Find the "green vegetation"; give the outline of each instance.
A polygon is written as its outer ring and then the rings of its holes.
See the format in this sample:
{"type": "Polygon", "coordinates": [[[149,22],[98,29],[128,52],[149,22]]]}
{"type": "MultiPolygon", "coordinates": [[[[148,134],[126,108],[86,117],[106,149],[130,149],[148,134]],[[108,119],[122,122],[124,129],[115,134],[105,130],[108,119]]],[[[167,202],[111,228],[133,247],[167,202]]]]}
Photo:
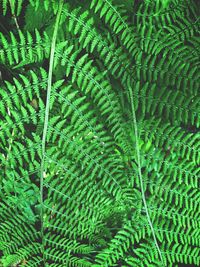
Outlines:
{"type": "Polygon", "coordinates": [[[199,92],[200,78],[200,50],[199,27],[200,2],[195,0],[59,0],[0,0],[0,29],[0,266],[54,267],[163,267],[200,266],[200,189],[199,185],[200,163],[200,96],[199,92]]]}

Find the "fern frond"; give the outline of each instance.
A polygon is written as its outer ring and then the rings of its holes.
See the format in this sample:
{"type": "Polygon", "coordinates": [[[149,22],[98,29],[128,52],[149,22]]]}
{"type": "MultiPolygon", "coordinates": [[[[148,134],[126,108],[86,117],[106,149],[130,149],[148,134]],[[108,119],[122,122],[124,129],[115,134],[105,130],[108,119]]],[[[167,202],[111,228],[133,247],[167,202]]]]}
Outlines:
{"type": "Polygon", "coordinates": [[[153,117],[151,121],[147,121],[143,124],[145,137],[146,142],[152,142],[152,140],[156,140],[154,144],[158,147],[158,146],[161,148],[165,148],[166,153],[169,152],[174,152],[178,155],[184,159],[185,158],[188,160],[192,160],[194,164],[198,165],[199,163],[199,145],[200,145],[198,141],[199,139],[199,134],[189,133],[187,131],[180,127],[172,126],[170,123],[164,124],[159,120],[155,120],[157,119],[153,117]],[[152,132],[152,125],[154,125],[154,129],[152,132]]]}
{"type": "Polygon", "coordinates": [[[200,203],[199,178],[200,171],[199,100],[199,4],[194,0],[164,0],[126,1],[122,3],[118,0],[67,1],[43,0],[45,1],[1,0],[0,5],[2,12],[0,27],[0,220],[0,265],[39,267],[45,266],[100,267],[122,266],[147,267],[177,267],[182,264],[199,265],[200,231],[199,215],[200,203]]]}
{"type": "Polygon", "coordinates": [[[36,28],[35,32],[35,36],[31,36],[33,35],[27,31],[26,36],[20,30],[18,36],[15,36],[11,31],[10,34],[10,40],[7,40],[4,35],[0,32],[0,40],[1,46],[0,53],[1,59],[4,64],[8,63],[10,65],[18,65],[16,64],[22,65],[20,64],[26,65],[35,62],[41,61],[44,57],[49,55],[50,47],[50,43],[48,35],[45,32],[42,37],[39,32],[36,28]]]}
{"type": "Polygon", "coordinates": [[[194,97],[186,94],[184,96],[182,92],[178,91],[171,90],[162,86],[162,88],[158,88],[156,84],[150,83],[152,84],[144,83],[143,87],[137,82],[135,89],[136,99],[138,99],[138,105],[141,109],[143,114],[148,113],[153,116],[164,117],[167,119],[172,120],[172,123],[184,124],[188,125],[190,123],[198,128],[199,126],[199,118],[198,118],[200,111],[200,106],[197,98],[196,102],[194,97]],[[174,122],[173,118],[176,118],[176,121],[174,122]],[[187,102],[185,99],[186,96],[187,102]]]}
{"type": "Polygon", "coordinates": [[[131,73],[129,69],[130,63],[127,58],[125,58],[121,49],[116,50],[113,44],[112,45],[107,42],[108,41],[102,38],[99,34],[92,26],[92,20],[87,20],[88,12],[84,12],[83,14],[80,14],[80,17],[77,21],[77,17],[79,13],[79,10],[75,10],[70,12],[67,9],[63,11],[69,18],[70,23],[71,27],[68,29],[73,32],[75,28],[77,34],[80,30],[80,37],[79,41],[81,44],[84,39],[83,47],[86,47],[91,54],[96,49],[101,59],[105,65],[112,73],[114,75],[121,78],[124,84],[127,79],[131,79],[131,73]],[[81,29],[84,28],[84,30],[81,29]]]}
{"type": "Polygon", "coordinates": [[[109,24],[110,27],[115,34],[119,34],[120,36],[121,41],[130,53],[134,54],[137,52],[137,48],[134,41],[134,33],[132,29],[127,21],[127,16],[122,14],[124,13],[123,5],[118,6],[114,5],[112,1],[108,0],[93,0],[90,7],[92,10],[93,8],[95,13],[100,12],[99,16],[104,18],[106,24],[109,24]]]}
{"type": "Polygon", "coordinates": [[[11,9],[11,13],[14,14],[16,14],[16,16],[19,16],[22,10],[24,0],[1,0],[0,3],[2,5],[3,9],[3,15],[5,16],[8,12],[9,9],[11,9]]]}

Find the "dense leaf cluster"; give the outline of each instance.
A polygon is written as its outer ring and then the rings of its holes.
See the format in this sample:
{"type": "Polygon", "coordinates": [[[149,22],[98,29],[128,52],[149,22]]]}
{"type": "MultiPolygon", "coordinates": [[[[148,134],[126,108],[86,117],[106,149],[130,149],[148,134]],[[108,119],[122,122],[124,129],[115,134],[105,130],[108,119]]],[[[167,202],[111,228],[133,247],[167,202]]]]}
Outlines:
{"type": "Polygon", "coordinates": [[[200,163],[200,96],[199,92],[200,76],[199,1],[193,0],[87,0],[83,1],[71,0],[0,0],[0,166],[0,257],[2,266],[53,267],[157,267],[200,266],[200,190],[199,185],[200,163]]]}

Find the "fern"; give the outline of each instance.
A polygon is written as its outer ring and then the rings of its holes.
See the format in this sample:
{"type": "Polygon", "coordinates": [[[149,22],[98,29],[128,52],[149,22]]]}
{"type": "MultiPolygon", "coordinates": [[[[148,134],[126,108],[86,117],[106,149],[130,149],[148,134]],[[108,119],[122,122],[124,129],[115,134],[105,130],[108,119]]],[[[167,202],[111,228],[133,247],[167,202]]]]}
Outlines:
{"type": "Polygon", "coordinates": [[[200,225],[199,218],[200,202],[199,179],[200,149],[199,128],[200,124],[199,71],[199,2],[192,0],[119,1],[115,0],[67,1],[46,0],[42,1],[2,0],[0,4],[1,8],[0,45],[0,212],[0,265],[6,267],[13,266],[86,267],[90,266],[99,267],[121,266],[126,267],[159,267],[200,266],[200,225]]]}

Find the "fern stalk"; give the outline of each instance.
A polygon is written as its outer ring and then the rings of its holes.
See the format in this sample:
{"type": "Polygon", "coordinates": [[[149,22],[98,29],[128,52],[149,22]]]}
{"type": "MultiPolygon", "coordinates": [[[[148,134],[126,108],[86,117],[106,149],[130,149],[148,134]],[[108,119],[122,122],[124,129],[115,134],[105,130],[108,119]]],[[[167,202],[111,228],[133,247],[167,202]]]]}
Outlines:
{"type": "Polygon", "coordinates": [[[50,101],[51,92],[52,84],[52,78],[53,70],[54,58],[56,43],[58,28],[61,14],[64,0],[60,0],[59,7],[56,18],[52,40],[51,46],[50,57],[49,69],[48,73],[47,94],[46,100],[45,117],[43,130],[42,143],[42,154],[41,165],[40,186],[40,194],[41,214],[41,230],[42,248],[43,260],[45,264],[44,249],[44,244],[43,240],[44,234],[44,226],[43,217],[44,213],[43,206],[44,198],[43,200],[44,174],[45,153],[46,147],[46,140],[48,124],[49,119],[50,101]]]}
{"type": "Polygon", "coordinates": [[[14,19],[14,21],[18,31],[20,30],[16,15],[15,16],[14,7],[13,5],[15,4],[11,1],[13,0],[9,0],[10,5],[11,9],[11,12],[14,19]]]}
{"type": "Polygon", "coordinates": [[[154,229],[149,213],[145,195],[143,183],[143,179],[141,169],[141,161],[139,144],[138,137],[138,132],[136,116],[135,112],[135,108],[133,98],[133,94],[131,89],[129,86],[129,91],[131,103],[131,109],[133,120],[134,129],[135,137],[136,152],[138,168],[138,172],[140,183],[140,185],[142,197],[143,202],[147,218],[152,234],[154,241],[155,244],[161,260],[163,266],[165,267],[165,266],[161,251],[158,244],[154,229]]]}

